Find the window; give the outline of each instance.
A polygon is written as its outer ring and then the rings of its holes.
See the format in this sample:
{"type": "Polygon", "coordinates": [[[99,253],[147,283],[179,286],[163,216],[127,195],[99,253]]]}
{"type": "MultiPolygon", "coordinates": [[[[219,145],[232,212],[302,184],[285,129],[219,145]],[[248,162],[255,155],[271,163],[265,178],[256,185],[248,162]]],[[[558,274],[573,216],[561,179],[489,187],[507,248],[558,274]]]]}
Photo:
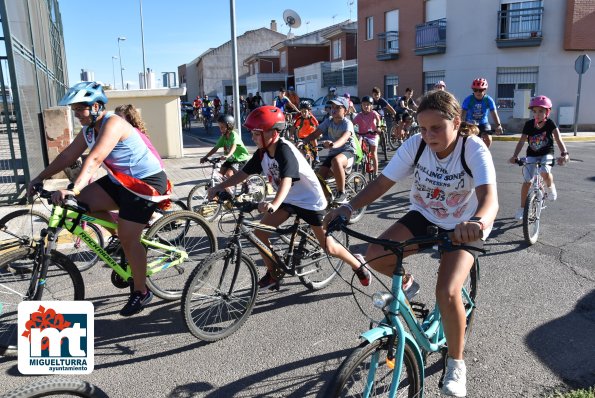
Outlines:
{"type": "Polygon", "coordinates": [[[538,67],[501,67],[497,68],[497,83],[496,104],[499,108],[512,109],[514,106],[514,92],[518,89],[531,89],[531,97],[535,96],[538,73],[538,67]]]}
{"type": "Polygon", "coordinates": [[[259,61],[255,63],[254,64],[254,73],[256,74],[260,73],[260,61],[259,61]]]}
{"type": "Polygon", "coordinates": [[[332,59],[336,59],[341,58],[341,39],[337,39],[332,41],[332,59]]]}
{"type": "Polygon", "coordinates": [[[543,11],[543,0],[531,1],[519,1],[503,0],[500,9],[500,26],[499,39],[517,39],[541,36],[543,11]]]}
{"type": "Polygon", "coordinates": [[[374,38],[374,34],[373,17],[367,17],[366,20],[366,40],[371,40],[374,38]]]}
{"type": "Polygon", "coordinates": [[[443,70],[439,71],[430,71],[424,72],[424,91],[425,93],[434,89],[434,85],[439,81],[444,81],[445,79],[445,72],[446,71],[443,70]]]}
{"type": "Polygon", "coordinates": [[[384,97],[387,98],[393,98],[397,97],[397,90],[399,82],[399,78],[398,75],[386,75],[385,78],[385,82],[384,97]]]}
{"type": "Polygon", "coordinates": [[[282,69],[287,67],[287,55],[286,51],[282,51],[281,53],[280,51],[280,68],[282,69]]]}

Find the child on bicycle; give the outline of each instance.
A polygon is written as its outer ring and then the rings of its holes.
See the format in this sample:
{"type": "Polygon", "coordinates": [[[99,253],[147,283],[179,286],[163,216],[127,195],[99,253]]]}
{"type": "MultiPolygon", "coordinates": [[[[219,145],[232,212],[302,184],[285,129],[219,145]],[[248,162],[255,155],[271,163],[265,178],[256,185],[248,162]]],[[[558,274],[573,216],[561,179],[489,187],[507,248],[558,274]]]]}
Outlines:
{"type": "Polygon", "coordinates": [[[343,97],[338,97],[328,102],[331,106],[331,118],[327,119],[319,125],[317,129],[303,140],[312,141],[325,133],[329,135],[330,140],[321,141],[324,147],[329,149],[329,154],[319,169],[319,173],[322,178],[327,178],[332,173],[336,180],[337,194],[335,201],[340,204],[347,200],[347,196],[345,192],[346,170],[352,166],[355,159],[356,150],[354,140],[354,130],[353,123],[345,117],[349,106],[348,100],[343,97]]]}
{"type": "Polygon", "coordinates": [[[224,148],[224,153],[220,159],[224,161],[220,169],[220,174],[227,178],[233,175],[244,166],[250,155],[239,133],[234,129],[235,125],[234,117],[230,115],[224,114],[219,116],[218,120],[218,124],[221,134],[221,136],[215,145],[204,157],[199,160],[201,164],[206,162],[210,156],[217,152],[219,148],[224,148]]]}
{"type": "MultiPolygon", "coordinates": [[[[296,133],[296,142],[304,139],[316,130],[319,125],[318,121],[311,112],[312,107],[309,101],[301,101],[299,105],[300,111],[294,122],[294,125],[296,133]]],[[[304,145],[309,145],[310,150],[314,159],[315,164],[319,162],[319,158],[317,144],[317,140],[313,140],[308,143],[304,143],[304,145]]]]}
{"type": "Polygon", "coordinates": [[[366,141],[369,147],[369,151],[373,154],[374,168],[372,171],[376,175],[378,171],[378,156],[377,152],[378,144],[378,135],[377,131],[381,121],[380,115],[376,111],[372,110],[373,99],[369,96],[363,96],[361,103],[361,110],[363,111],[356,115],[353,121],[358,130],[358,134],[366,141]]]}
{"type": "MultiPolygon", "coordinates": [[[[489,150],[475,135],[478,127],[462,122],[461,107],[453,95],[445,91],[431,91],[422,100],[418,109],[418,120],[422,133],[409,138],[397,151],[381,175],[370,183],[348,203],[329,213],[325,219],[325,224],[340,215],[349,219],[353,211],[371,203],[386,193],[398,181],[413,175],[414,180],[410,194],[410,211],[380,235],[381,239],[404,241],[417,236],[426,236],[428,226],[437,226],[441,232],[453,231],[453,242],[481,248],[491,229],[498,210],[495,168],[489,150]]],[[[453,250],[441,253],[436,290],[436,299],[442,316],[448,349],[447,367],[442,392],[448,395],[462,397],[466,395],[466,370],[463,356],[466,315],[460,291],[478,253],[470,249],[457,249],[453,250]]],[[[388,255],[384,248],[370,244],[365,257],[370,267],[390,277],[396,263],[396,255],[388,255]]],[[[425,247],[414,247],[404,253],[408,256],[425,247]]]]}
{"type": "Polygon", "coordinates": [[[489,84],[485,78],[478,78],[472,81],[471,88],[474,92],[463,100],[462,107],[462,112],[461,116],[464,121],[478,125],[481,138],[489,149],[492,142],[492,133],[491,126],[488,121],[488,113],[490,113],[494,122],[496,123],[495,133],[500,136],[503,132],[495,102],[486,92],[489,84]]]}
{"type": "MultiPolygon", "coordinates": [[[[243,125],[250,130],[258,150],[240,172],[208,190],[209,200],[224,189],[240,183],[246,179],[249,174],[264,174],[276,190],[276,194],[273,200],[260,202],[259,211],[265,214],[260,223],[272,226],[279,226],[294,213],[310,225],[321,246],[332,256],[340,258],[354,269],[362,285],[367,286],[370,282],[370,273],[341,245],[332,238],[326,236],[322,224],[327,202],[317,177],[295,146],[280,137],[280,132],[285,129],[285,118],[281,110],[273,106],[262,106],[251,112],[243,125]]],[[[268,272],[259,282],[260,289],[278,289],[280,281],[272,275],[273,265],[268,258],[263,257],[268,272]]],[[[256,236],[264,242],[268,242],[268,234],[263,231],[255,231],[256,236]]]]}
{"type": "MultiPolygon", "coordinates": [[[[552,166],[544,163],[550,163],[554,158],[554,138],[561,152],[561,156],[557,161],[559,165],[563,165],[569,161],[569,154],[562,139],[558,128],[554,121],[549,118],[552,106],[551,100],[545,96],[537,96],[531,99],[528,109],[532,111],[534,118],[525,123],[522,133],[513,155],[509,161],[514,164],[518,161],[518,156],[523,147],[525,140],[528,144],[526,155],[528,163],[533,163],[538,161],[542,163],[539,171],[545,182],[547,187],[547,199],[554,201],[557,199],[557,193],[551,170],[552,166]]],[[[521,206],[517,211],[515,215],[515,219],[522,220],[526,198],[531,184],[531,177],[535,171],[536,164],[529,164],[523,169],[524,181],[521,191],[521,206]]]]}

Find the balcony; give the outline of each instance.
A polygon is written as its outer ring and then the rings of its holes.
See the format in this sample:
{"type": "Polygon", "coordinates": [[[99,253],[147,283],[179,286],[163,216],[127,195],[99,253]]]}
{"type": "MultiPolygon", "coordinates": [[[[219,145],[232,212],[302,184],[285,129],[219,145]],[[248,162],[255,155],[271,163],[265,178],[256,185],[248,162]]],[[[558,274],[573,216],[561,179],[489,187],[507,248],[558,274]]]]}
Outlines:
{"type": "Polygon", "coordinates": [[[542,33],[543,7],[528,8],[515,10],[503,10],[498,12],[498,29],[496,41],[498,48],[539,46],[542,41],[542,33]]]}
{"type": "Polygon", "coordinates": [[[446,19],[439,19],[416,25],[416,40],[415,55],[428,55],[445,53],[446,49],[446,19]]]}
{"type": "Polygon", "coordinates": [[[378,43],[377,60],[380,61],[391,60],[398,59],[399,54],[398,31],[388,31],[383,33],[378,34],[378,43]]]}

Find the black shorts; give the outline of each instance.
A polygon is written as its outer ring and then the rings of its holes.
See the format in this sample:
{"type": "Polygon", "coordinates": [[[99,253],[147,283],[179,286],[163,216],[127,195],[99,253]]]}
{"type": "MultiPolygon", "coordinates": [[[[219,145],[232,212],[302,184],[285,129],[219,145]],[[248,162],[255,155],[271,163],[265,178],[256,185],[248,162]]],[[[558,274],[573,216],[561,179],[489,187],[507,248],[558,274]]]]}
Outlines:
{"type": "Polygon", "coordinates": [[[245,161],[241,162],[238,162],[230,160],[226,160],[222,165],[222,167],[228,169],[232,169],[236,172],[237,172],[242,169],[245,165],[246,163],[245,161]]]}
{"type": "MultiPolygon", "coordinates": [[[[397,222],[403,225],[412,233],[414,237],[418,237],[427,235],[427,228],[430,226],[435,226],[435,224],[430,223],[419,211],[410,211],[397,222]]],[[[476,247],[482,249],[484,245],[484,240],[477,240],[477,241],[465,243],[466,246],[476,247]]],[[[477,259],[477,257],[480,252],[469,249],[463,249],[473,255],[474,259],[477,259]]],[[[435,244],[425,244],[423,245],[419,245],[419,250],[430,248],[435,244]]],[[[438,232],[449,232],[454,230],[448,230],[438,227],[438,232]]]]}
{"type": "Polygon", "coordinates": [[[331,156],[332,155],[327,156],[323,163],[322,163],[321,167],[325,167],[330,168],[331,166],[332,160],[337,156],[341,154],[345,155],[346,159],[348,160],[354,157],[354,153],[349,151],[345,151],[331,156]]]}
{"type": "Polygon", "coordinates": [[[402,112],[398,112],[396,113],[394,118],[395,122],[407,121],[411,119],[411,116],[409,112],[408,111],[404,111],[402,112]]]}
{"type": "Polygon", "coordinates": [[[487,134],[492,135],[493,133],[491,126],[489,123],[485,123],[483,124],[479,124],[478,127],[481,135],[482,134],[487,134]]]}
{"type": "Polygon", "coordinates": [[[319,211],[305,209],[291,204],[286,203],[282,203],[280,208],[286,211],[291,215],[296,215],[307,223],[312,226],[322,226],[325,213],[323,210],[319,211]]]}
{"type": "MultiPolygon", "coordinates": [[[[119,218],[130,221],[142,224],[146,224],[150,219],[154,211],[157,207],[158,203],[152,202],[139,197],[128,190],[121,185],[112,182],[109,176],[104,176],[95,182],[106,192],[119,207],[119,218]]],[[[159,193],[165,193],[167,189],[167,177],[164,171],[158,173],[141,179],[141,180],[155,188],[159,193]]]]}

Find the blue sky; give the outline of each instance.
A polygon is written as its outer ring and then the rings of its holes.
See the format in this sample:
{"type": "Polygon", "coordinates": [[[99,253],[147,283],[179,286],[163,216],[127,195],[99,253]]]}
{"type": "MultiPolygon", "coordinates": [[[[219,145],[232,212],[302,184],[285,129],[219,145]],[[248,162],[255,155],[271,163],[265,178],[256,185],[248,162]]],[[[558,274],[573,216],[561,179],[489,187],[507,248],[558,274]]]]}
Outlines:
{"type": "MultiPolygon", "coordinates": [[[[76,0],[59,0],[62,19],[70,85],[79,81],[81,68],[95,72],[95,80],[107,83],[113,83],[112,56],[118,56],[118,36],[126,37],[125,41],[120,42],[125,83],[129,82],[131,88],[138,88],[138,73],[142,71],[142,54],[139,0],[103,0],[99,2],[91,2],[76,0]]],[[[221,0],[142,0],[146,66],[154,71],[160,80],[162,72],[177,71],[178,65],[188,63],[209,48],[218,46],[231,39],[229,1],[221,0]]],[[[357,0],[302,0],[296,1],[236,0],[236,33],[241,36],[245,31],[269,26],[272,19],[276,19],[279,33],[288,33],[288,27],[283,24],[282,16],[284,9],[294,9],[302,18],[302,27],[292,30],[297,36],[349,19],[351,2],[351,19],[357,19],[357,0]]],[[[114,60],[116,87],[120,88],[119,60],[114,60]]]]}

